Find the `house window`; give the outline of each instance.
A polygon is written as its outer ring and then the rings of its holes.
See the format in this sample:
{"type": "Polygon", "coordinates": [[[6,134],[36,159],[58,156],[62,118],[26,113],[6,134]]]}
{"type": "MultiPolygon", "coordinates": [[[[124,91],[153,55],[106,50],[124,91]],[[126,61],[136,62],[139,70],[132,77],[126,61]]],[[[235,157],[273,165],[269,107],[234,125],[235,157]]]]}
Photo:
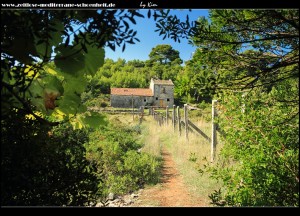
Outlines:
{"type": "Polygon", "coordinates": [[[168,99],[167,97],[167,101],[170,101],[169,97],[168,99]]]}
{"type": "Polygon", "coordinates": [[[158,97],[156,97],[156,100],[158,100],[158,97]]]}

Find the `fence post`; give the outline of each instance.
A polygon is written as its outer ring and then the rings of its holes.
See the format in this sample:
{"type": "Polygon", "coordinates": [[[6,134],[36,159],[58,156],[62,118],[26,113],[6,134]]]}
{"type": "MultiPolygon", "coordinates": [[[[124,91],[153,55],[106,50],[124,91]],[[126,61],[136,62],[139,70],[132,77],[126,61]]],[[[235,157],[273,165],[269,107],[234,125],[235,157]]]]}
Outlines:
{"type": "Polygon", "coordinates": [[[134,105],[133,98],[133,94],[131,94],[131,98],[132,102],[131,100],[132,104],[132,116],[134,122],[134,105]]]}
{"type": "Polygon", "coordinates": [[[175,132],[175,128],[176,124],[175,115],[176,111],[175,113],[175,107],[177,106],[173,105],[173,108],[172,119],[173,128],[173,132],[175,132]]]}
{"type": "Polygon", "coordinates": [[[215,107],[217,102],[217,100],[212,100],[212,129],[211,146],[211,162],[215,161],[214,160],[215,154],[215,150],[217,141],[216,128],[216,122],[215,124],[214,119],[216,115],[216,111],[215,107]]]}
{"type": "Polygon", "coordinates": [[[166,126],[168,126],[168,108],[170,107],[166,106],[166,126]]]}
{"type": "Polygon", "coordinates": [[[179,106],[177,106],[177,116],[178,126],[179,136],[181,136],[181,124],[180,113],[179,106]]]}
{"type": "Polygon", "coordinates": [[[144,113],[144,106],[141,106],[140,109],[141,109],[140,113],[141,111],[140,120],[140,124],[141,124],[143,119],[144,113]]]}
{"type": "Polygon", "coordinates": [[[185,128],[185,135],[187,142],[188,140],[188,113],[187,109],[188,105],[186,104],[184,104],[184,114],[185,128]]]}

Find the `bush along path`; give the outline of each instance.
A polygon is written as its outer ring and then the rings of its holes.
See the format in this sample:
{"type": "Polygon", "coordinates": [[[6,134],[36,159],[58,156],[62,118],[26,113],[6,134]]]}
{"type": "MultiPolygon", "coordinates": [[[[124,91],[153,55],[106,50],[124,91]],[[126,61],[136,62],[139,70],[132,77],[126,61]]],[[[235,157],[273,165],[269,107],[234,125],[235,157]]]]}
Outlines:
{"type": "Polygon", "coordinates": [[[162,175],[160,183],[152,187],[145,188],[145,189],[139,192],[139,195],[130,206],[137,207],[147,206],[172,207],[197,207],[206,206],[204,201],[198,198],[193,197],[192,194],[190,194],[177,170],[174,162],[170,153],[166,149],[162,149],[162,154],[164,162],[162,170],[162,175]]]}

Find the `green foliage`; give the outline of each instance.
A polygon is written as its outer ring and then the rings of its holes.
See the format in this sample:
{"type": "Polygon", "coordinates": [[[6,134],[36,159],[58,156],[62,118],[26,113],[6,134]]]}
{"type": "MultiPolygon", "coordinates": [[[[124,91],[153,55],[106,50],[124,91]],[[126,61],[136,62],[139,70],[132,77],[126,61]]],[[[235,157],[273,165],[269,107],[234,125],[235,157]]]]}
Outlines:
{"type": "Polygon", "coordinates": [[[211,171],[213,177],[223,181],[225,186],[211,195],[212,202],[217,205],[250,206],[299,206],[299,143],[299,84],[299,10],[278,9],[274,10],[226,10],[210,10],[210,21],[206,18],[199,18],[190,33],[192,41],[198,48],[192,60],[188,62],[184,72],[177,77],[179,83],[184,80],[189,80],[190,91],[186,91],[182,88],[176,91],[183,92],[186,98],[192,97],[203,100],[214,98],[219,99],[218,116],[219,128],[225,143],[219,163],[215,167],[207,166],[206,168],[211,171]]]}
{"type": "Polygon", "coordinates": [[[5,110],[13,107],[18,108],[22,107],[29,114],[33,115],[38,121],[51,125],[57,125],[60,121],[55,120],[71,121],[73,125],[81,122],[72,122],[74,115],[84,112],[86,109],[80,103],[80,94],[85,90],[88,76],[94,76],[98,69],[104,62],[104,48],[105,44],[114,50],[116,45],[125,47],[126,43],[135,44],[134,40],[139,41],[135,36],[137,33],[130,28],[128,21],[135,24],[135,17],[144,17],[139,12],[131,10],[93,11],[83,11],[29,10],[13,11],[1,11],[2,40],[2,45],[3,51],[1,55],[1,59],[3,67],[1,67],[1,85],[5,89],[1,92],[1,96],[11,103],[6,103],[2,110],[2,114],[5,114],[5,110]],[[35,113],[43,113],[39,116],[35,113]]]}
{"type": "Polygon", "coordinates": [[[164,45],[158,45],[152,49],[149,55],[149,59],[152,64],[156,63],[163,64],[181,64],[182,62],[182,61],[179,56],[179,52],[173,49],[172,46],[162,44],[164,45]]]}
{"type": "Polygon", "coordinates": [[[192,40],[196,44],[201,55],[198,55],[197,62],[203,65],[208,65],[211,70],[212,76],[215,76],[216,85],[206,86],[213,91],[223,89],[241,89],[258,87],[262,85],[271,89],[274,83],[293,77],[295,78],[299,76],[299,61],[298,57],[299,49],[299,10],[275,9],[277,10],[225,10],[210,10],[211,23],[205,18],[199,19],[196,24],[193,35],[192,40]],[[280,70],[288,67],[288,70],[280,70]]]}
{"type": "Polygon", "coordinates": [[[110,87],[127,88],[148,88],[151,78],[155,77],[161,79],[170,79],[174,81],[177,75],[182,68],[179,64],[166,65],[162,64],[146,65],[146,63],[142,61],[129,61],[127,62],[123,59],[119,59],[115,62],[110,59],[105,59],[103,67],[99,68],[97,72],[94,77],[88,78],[86,93],[91,91],[92,97],[97,97],[101,94],[110,94],[110,87]]]}
{"type": "Polygon", "coordinates": [[[22,111],[11,111],[6,118],[1,120],[2,129],[1,144],[1,205],[18,206],[60,206],[64,205],[79,206],[88,205],[95,201],[98,189],[97,186],[101,179],[95,174],[96,168],[95,164],[86,160],[84,144],[89,141],[87,131],[83,130],[74,130],[68,125],[61,125],[52,129],[47,126],[41,124],[36,120],[28,119],[22,111]]]}
{"type": "Polygon", "coordinates": [[[210,167],[212,176],[223,181],[225,186],[222,190],[222,195],[218,201],[212,200],[216,204],[222,197],[227,205],[242,206],[299,206],[299,114],[298,107],[290,106],[283,102],[298,91],[295,86],[298,81],[294,80],[288,80],[273,88],[269,94],[261,89],[244,94],[232,93],[227,92],[226,96],[222,97],[219,109],[219,125],[223,133],[225,145],[222,150],[221,161],[215,168],[210,167]]]}
{"type": "Polygon", "coordinates": [[[96,161],[98,169],[102,171],[103,181],[99,186],[103,192],[100,198],[103,202],[106,200],[108,193],[112,192],[116,194],[122,194],[134,191],[141,187],[146,183],[153,183],[158,181],[159,177],[159,173],[160,161],[152,156],[141,152],[139,150],[142,146],[137,140],[136,136],[138,136],[139,132],[136,128],[130,128],[123,126],[112,126],[108,127],[104,127],[91,133],[91,142],[86,146],[87,150],[87,158],[91,161],[96,161]]]}
{"type": "Polygon", "coordinates": [[[198,158],[197,159],[196,153],[193,153],[191,152],[188,160],[192,162],[196,162],[198,158]]]}
{"type": "Polygon", "coordinates": [[[110,102],[110,95],[108,94],[104,94],[97,96],[99,97],[94,97],[92,96],[90,90],[87,94],[85,91],[82,95],[82,100],[84,104],[88,107],[98,107],[96,108],[104,107],[102,108],[109,106],[110,102]],[[85,101],[84,102],[85,97],[90,97],[85,101]],[[86,96],[86,94],[89,95],[91,96],[86,96]]]}

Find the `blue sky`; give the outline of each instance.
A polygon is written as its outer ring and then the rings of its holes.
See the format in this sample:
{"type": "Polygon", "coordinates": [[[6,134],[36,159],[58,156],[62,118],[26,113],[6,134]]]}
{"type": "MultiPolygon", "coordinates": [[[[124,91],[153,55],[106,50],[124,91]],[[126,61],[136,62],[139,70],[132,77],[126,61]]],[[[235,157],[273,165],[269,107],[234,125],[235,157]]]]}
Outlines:
{"type": "MultiPolygon", "coordinates": [[[[105,58],[109,58],[115,61],[119,58],[125,59],[127,61],[135,59],[138,60],[145,60],[149,59],[149,55],[152,49],[156,46],[160,44],[167,44],[171,45],[174,49],[179,51],[181,59],[185,62],[191,58],[192,54],[196,48],[189,44],[186,39],[181,39],[181,43],[175,42],[171,39],[165,38],[167,39],[163,40],[163,35],[159,37],[159,33],[154,31],[156,30],[154,19],[148,19],[147,14],[148,10],[139,10],[146,18],[137,18],[136,21],[137,24],[132,26],[134,30],[137,30],[137,34],[136,37],[141,41],[134,44],[126,44],[126,48],[124,52],[122,52],[122,47],[116,47],[115,52],[108,47],[105,48],[105,58]]],[[[182,20],[186,20],[186,16],[188,13],[190,21],[195,20],[201,16],[208,16],[208,10],[202,9],[195,9],[189,12],[188,9],[172,9],[170,13],[175,14],[182,20]]]]}

